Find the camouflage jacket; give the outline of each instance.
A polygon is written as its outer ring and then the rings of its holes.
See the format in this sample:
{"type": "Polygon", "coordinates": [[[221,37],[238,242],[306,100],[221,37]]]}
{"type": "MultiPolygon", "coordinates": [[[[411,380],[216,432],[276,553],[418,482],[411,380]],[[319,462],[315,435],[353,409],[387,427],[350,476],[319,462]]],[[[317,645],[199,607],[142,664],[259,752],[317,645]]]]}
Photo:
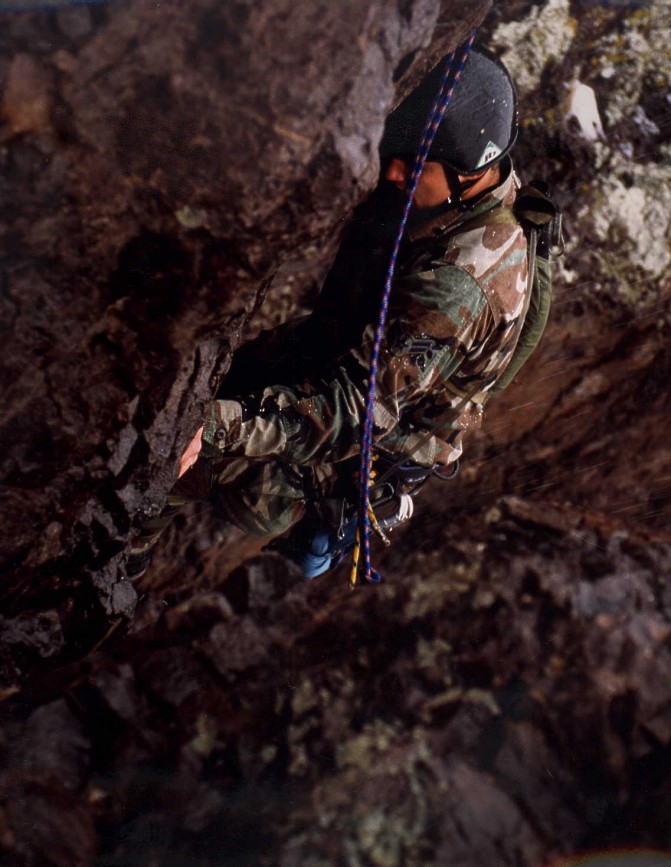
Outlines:
{"type": "MultiPolygon", "coordinates": [[[[460,457],[463,432],[479,425],[487,393],[505,369],[513,353],[528,305],[526,240],[519,225],[507,223],[484,225],[483,214],[501,205],[512,206],[518,184],[509,161],[505,161],[500,183],[465,211],[450,211],[421,223],[411,230],[399,257],[379,363],[374,417],[376,445],[397,459],[404,456],[425,465],[448,464],[460,457]]],[[[235,376],[235,364],[229,384],[209,407],[203,440],[224,454],[317,467],[345,460],[358,452],[361,422],[365,412],[370,360],[388,252],[366,242],[365,231],[358,241],[343,245],[312,316],[267,332],[249,346],[236,370],[256,371],[256,377],[235,376]]]]}

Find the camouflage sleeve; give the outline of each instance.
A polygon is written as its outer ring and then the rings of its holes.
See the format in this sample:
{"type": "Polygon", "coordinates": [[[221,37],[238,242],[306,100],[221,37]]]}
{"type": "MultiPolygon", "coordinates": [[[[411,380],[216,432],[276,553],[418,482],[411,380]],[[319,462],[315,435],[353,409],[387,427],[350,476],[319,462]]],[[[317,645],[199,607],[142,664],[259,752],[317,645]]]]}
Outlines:
{"type": "MultiPolygon", "coordinates": [[[[378,440],[392,431],[405,411],[426,404],[426,396],[443,391],[447,380],[457,371],[471,349],[482,344],[493,326],[486,297],[477,281],[465,270],[452,264],[406,277],[394,287],[386,332],[382,345],[378,369],[377,396],[374,409],[375,436],[378,440]]],[[[280,386],[271,387],[237,400],[218,400],[211,403],[205,426],[204,440],[230,455],[254,458],[278,457],[296,464],[342,460],[356,453],[359,447],[359,432],[365,409],[371,349],[374,337],[374,326],[367,326],[361,346],[351,350],[326,370],[325,374],[292,387],[280,386]]]]}

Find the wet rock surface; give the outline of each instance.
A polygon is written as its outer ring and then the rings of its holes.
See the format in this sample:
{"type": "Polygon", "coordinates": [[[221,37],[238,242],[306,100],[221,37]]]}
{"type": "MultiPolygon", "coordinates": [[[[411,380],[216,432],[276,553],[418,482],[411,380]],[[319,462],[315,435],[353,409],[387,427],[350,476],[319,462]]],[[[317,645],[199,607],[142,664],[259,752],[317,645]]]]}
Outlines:
{"type": "Polygon", "coordinates": [[[9,867],[24,865],[417,865],[546,865],[580,851],[641,847],[671,851],[671,661],[669,373],[669,69],[664,60],[671,33],[667,3],[515,2],[495,4],[482,32],[520,82],[522,129],[516,162],[526,178],[546,177],[565,209],[567,253],[561,263],[552,324],[535,358],[491,408],[457,480],[425,489],[412,520],[375,559],[385,583],[349,594],[346,571],[306,584],[290,564],[216,521],[202,504],[185,510],[163,540],[148,574],[132,586],[118,569],[133,520],[160,507],[176,459],[239,338],[302,308],[328,262],[339,221],[375,181],[373,154],[383,115],[401,92],[488,4],[358,3],[348,13],[318,4],[195,4],[119,4],[15,15],[0,33],[2,233],[11,254],[2,287],[7,389],[1,424],[6,476],[0,711],[0,849],[9,867]],[[565,109],[571,80],[592,88],[604,135],[590,139],[565,109]],[[308,72],[320,86],[305,94],[308,72]]]}

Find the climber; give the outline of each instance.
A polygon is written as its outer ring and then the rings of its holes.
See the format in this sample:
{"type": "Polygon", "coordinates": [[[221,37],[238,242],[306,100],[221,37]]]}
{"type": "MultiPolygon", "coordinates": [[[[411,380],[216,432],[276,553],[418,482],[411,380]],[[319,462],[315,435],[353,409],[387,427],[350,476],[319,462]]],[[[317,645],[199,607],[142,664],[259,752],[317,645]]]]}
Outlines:
{"type": "MultiPolygon", "coordinates": [[[[129,576],[140,574],[161,528],[183,501],[208,499],[223,519],[255,536],[276,537],[293,528],[291,535],[278,546],[312,577],[330,566],[337,552],[350,541],[353,522],[350,506],[357,463],[370,353],[387,264],[415,154],[442,74],[438,67],[388,117],[380,149],[382,176],[377,190],[355,214],[312,314],[267,332],[240,349],[197,434],[183,456],[178,480],[163,515],[141,533],[127,564],[129,576]]],[[[513,357],[529,302],[527,239],[512,211],[519,185],[509,157],[517,132],[515,91],[506,68],[488,53],[478,48],[472,52],[435,139],[416,190],[408,230],[400,252],[378,371],[374,434],[377,452],[393,478],[403,466],[416,481],[453,468],[461,453],[464,432],[479,425],[485,401],[513,357]]]]}

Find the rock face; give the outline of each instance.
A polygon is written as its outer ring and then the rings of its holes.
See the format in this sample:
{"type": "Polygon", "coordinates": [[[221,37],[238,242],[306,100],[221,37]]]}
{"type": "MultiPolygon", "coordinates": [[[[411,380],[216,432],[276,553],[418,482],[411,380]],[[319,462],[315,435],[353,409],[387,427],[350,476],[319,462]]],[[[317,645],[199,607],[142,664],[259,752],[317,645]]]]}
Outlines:
{"type": "Polygon", "coordinates": [[[252,559],[218,584],[166,609],[155,628],[111,643],[106,651],[37,686],[40,704],[22,695],[5,698],[5,743],[10,759],[1,779],[7,798],[2,816],[6,864],[23,864],[28,852],[39,864],[88,864],[96,851],[99,864],[298,865],[540,865],[563,853],[599,847],[671,846],[668,821],[669,793],[671,598],[665,578],[671,567],[671,544],[648,533],[605,524],[602,515],[577,515],[573,509],[538,508],[512,496],[487,512],[455,518],[447,529],[437,516],[425,518],[425,543],[398,542],[384,570],[388,580],[373,592],[346,593],[345,577],[308,584],[276,554],[252,559]]]}
{"type": "Polygon", "coordinates": [[[172,482],[175,460],[192,434],[248,318],[269,279],[293,250],[309,248],[314,259],[329,257],[337,241],[337,227],[377,179],[377,146],[386,114],[405,87],[484,16],[489,0],[343,3],[239,2],[222,4],[199,0],[194,3],[125,2],[3,15],[0,114],[3,246],[10,254],[3,271],[4,395],[0,424],[3,458],[2,594],[7,599],[65,582],[64,597],[83,566],[96,573],[95,583],[108,614],[129,613],[133,593],[118,590],[114,555],[124,546],[133,518],[158,511],[172,482]]]}
{"type": "Polygon", "coordinates": [[[492,23],[491,43],[507,50],[506,61],[523,81],[523,119],[517,161],[528,177],[538,176],[549,181],[563,207],[567,250],[561,261],[551,327],[535,359],[491,411],[478,448],[487,464],[483,472],[471,464],[461,498],[480,500],[470,484],[472,480],[479,489],[512,492],[542,500],[553,499],[630,517],[666,531],[671,521],[668,475],[671,470],[665,430],[670,409],[666,384],[669,369],[671,209],[668,112],[671,74],[660,53],[662,41],[671,39],[671,12],[666,3],[553,3],[533,5],[533,28],[527,19],[492,23]],[[577,79],[594,91],[605,138],[591,142],[565,118],[566,85],[577,79]]]}
{"type": "MultiPolygon", "coordinates": [[[[174,463],[241,335],[297,310],[334,248],[337,224],[376,181],[375,147],[385,113],[417,76],[484,14],[488,3],[406,2],[193,3],[114,3],[3,16],[0,37],[2,232],[9,255],[2,284],[7,394],[0,417],[7,499],[2,514],[5,562],[1,639],[0,846],[6,864],[87,865],[385,865],[569,866],[571,853],[643,847],[670,851],[671,653],[669,391],[669,114],[671,15],[666,3],[513,0],[495,5],[481,33],[511,67],[520,85],[522,127],[516,162],[526,178],[545,176],[565,209],[567,253],[560,265],[552,323],[538,354],[488,412],[459,478],[425,490],[411,524],[374,556],[385,580],[379,588],[347,593],[343,572],[307,585],[286,561],[219,525],[196,507],[175,522],[141,584],[134,620],[135,590],[118,576],[117,559],[135,517],[158,507],[171,482],[174,463]],[[593,92],[604,136],[587,138],[565,107],[578,82],[593,92]]],[[[622,867],[659,861],[622,855],[622,867]]]]}

